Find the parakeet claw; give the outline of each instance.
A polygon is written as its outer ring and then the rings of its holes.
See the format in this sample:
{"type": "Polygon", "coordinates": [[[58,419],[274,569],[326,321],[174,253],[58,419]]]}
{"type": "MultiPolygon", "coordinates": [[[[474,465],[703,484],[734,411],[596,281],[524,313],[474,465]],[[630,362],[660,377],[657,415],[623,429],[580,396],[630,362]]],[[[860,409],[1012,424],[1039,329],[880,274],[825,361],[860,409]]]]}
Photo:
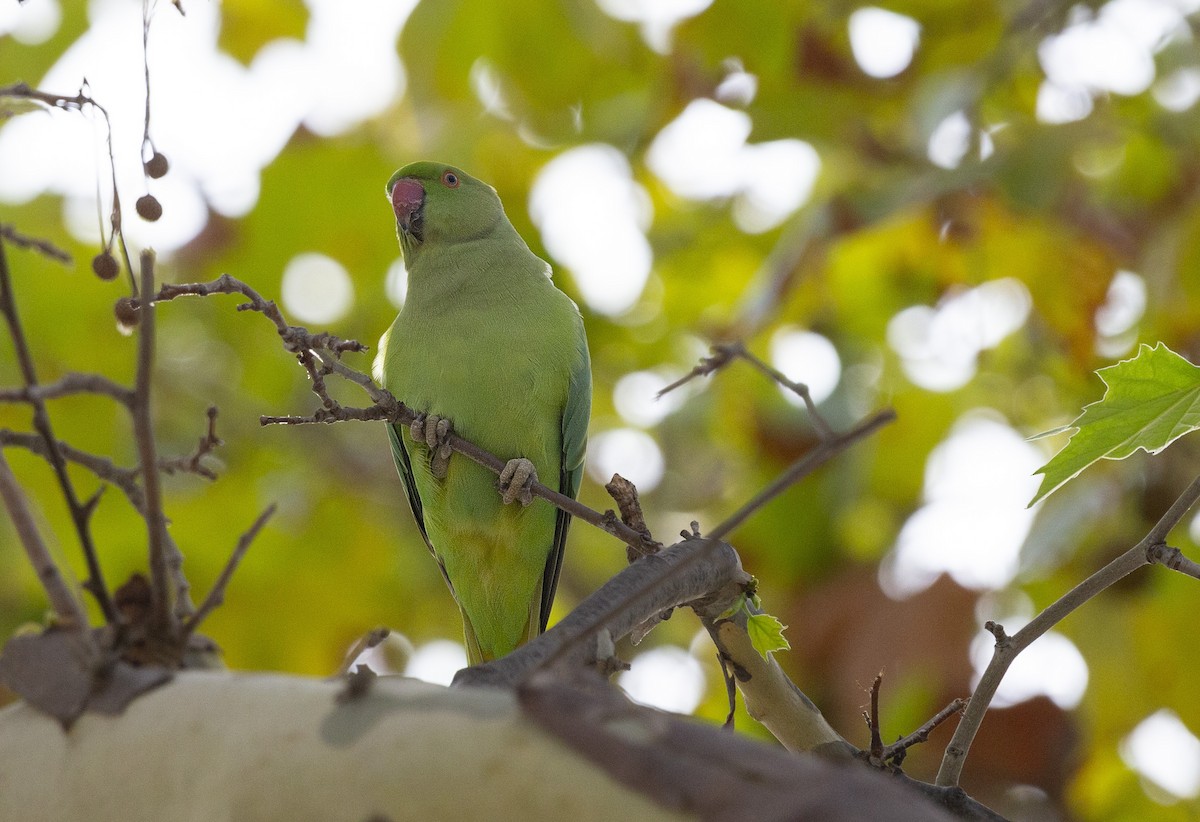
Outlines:
{"type": "Polygon", "coordinates": [[[443,480],[447,474],[450,457],[453,452],[447,441],[453,427],[449,419],[430,414],[419,414],[410,425],[410,434],[415,441],[425,444],[429,448],[431,470],[434,477],[443,480]]]}
{"type": "Polygon", "coordinates": [[[499,486],[504,504],[509,504],[519,500],[523,506],[529,505],[533,499],[531,488],[533,483],[537,481],[536,469],[531,461],[525,458],[515,458],[507,462],[499,477],[499,486]]]}

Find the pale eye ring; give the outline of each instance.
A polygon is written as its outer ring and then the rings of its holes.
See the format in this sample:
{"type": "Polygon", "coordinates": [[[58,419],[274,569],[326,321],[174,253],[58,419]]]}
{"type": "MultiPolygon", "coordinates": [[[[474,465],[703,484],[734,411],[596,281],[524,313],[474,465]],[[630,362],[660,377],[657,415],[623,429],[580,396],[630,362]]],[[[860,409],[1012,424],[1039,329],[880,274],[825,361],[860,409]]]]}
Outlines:
{"type": "Polygon", "coordinates": [[[460,182],[459,176],[452,171],[448,170],[443,173],[442,178],[443,184],[449,188],[455,188],[459,186],[460,182]]]}

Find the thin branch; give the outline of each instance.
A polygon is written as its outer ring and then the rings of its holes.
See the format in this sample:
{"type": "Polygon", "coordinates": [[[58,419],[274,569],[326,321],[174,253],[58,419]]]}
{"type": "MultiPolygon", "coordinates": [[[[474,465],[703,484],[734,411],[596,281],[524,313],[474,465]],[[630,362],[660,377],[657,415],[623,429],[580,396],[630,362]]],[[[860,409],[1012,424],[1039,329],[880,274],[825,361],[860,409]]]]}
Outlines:
{"type": "Polygon", "coordinates": [[[1197,477],[1141,541],[1081,582],[1049,606],[1010,638],[1000,625],[989,623],[987,627],[997,638],[994,653],[945,752],[936,780],[938,786],[957,786],[972,742],[1000,683],[1013,660],[1027,647],[1080,606],[1128,574],[1152,561],[1152,556],[1171,531],[1200,497],[1200,477],[1197,477]]]}
{"type": "Polygon", "coordinates": [[[699,376],[707,376],[723,368],[735,359],[742,359],[769,378],[791,391],[801,398],[819,436],[823,439],[829,439],[835,435],[833,430],[817,409],[807,385],[793,381],[749,351],[741,340],[736,342],[715,344],[711,347],[712,355],[705,358],[687,374],[657,392],[659,398],[699,376]]]}
{"type": "Polygon", "coordinates": [[[61,626],[75,631],[91,640],[86,613],[64,580],[60,571],[37,528],[24,495],[0,448],[0,492],[18,535],[61,626]]]}
{"type": "Polygon", "coordinates": [[[336,677],[342,677],[350,673],[350,669],[362,654],[378,646],[391,635],[391,630],[383,625],[371,630],[356,640],[343,657],[343,661],[335,674],[336,677]]]}
{"type": "MultiPolygon", "coordinates": [[[[118,488],[123,492],[134,509],[140,513],[144,511],[144,497],[137,481],[138,473],[137,469],[124,468],[115,464],[108,458],[80,450],[63,441],[58,441],[58,452],[67,460],[85,468],[101,480],[118,488]]],[[[44,439],[39,435],[0,429],[0,446],[12,446],[26,449],[52,462],[52,458],[44,439]]]]}
{"type": "Polygon", "coordinates": [[[959,698],[951,702],[914,732],[883,748],[882,761],[891,761],[901,757],[909,748],[927,741],[932,731],[956,713],[961,713],[967,705],[967,700],[959,698]]]}
{"type": "Polygon", "coordinates": [[[132,408],[134,395],[133,391],[107,378],[97,374],[70,372],[54,382],[38,384],[21,388],[0,389],[0,403],[35,403],[47,400],[82,394],[95,394],[110,397],[128,408],[132,408]]]}
{"type": "Polygon", "coordinates": [[[736,356],[747,362],[768,377],[798,395],[803,402],[817,432],[824,440],[834,436],[834,432],[818,411],[807,384],[794,382],[759,358],[747,350],[743,344],[738,341],[735,352],[736,356]]]}
{"type": "Polygon", "coordinates": [[[209,480],[216,480],[217,474],[202,463],[202,459],[224,443],[216,433],[216,420],[218,412],[217,406],[211,406],[206,410],[207,424],[206,433],[199,438],[196,448],[189,454],[177,457],[159,459],[159,469],[169,475],[182,472],[197,475],[209,480]]]}
{"type": "Polygon", "coordinates": [[[870,691],[870,710],[867,720],[870,733],[870,743],[869,753],[872,764],[881,764],[883,760],[884,747],[881,735],[879,703],[879,697],[883,675],[881,671],[874,679],[870,691]]]}
{"type": "MultiPolygon", "coordinates": [[[[117,465],[111,459],[79,449],[61,440],[57,443],[59,451],[65,459],[86,469],[103,482],[117,487],[126,497],[134,509],[140,514],[145,514],[145,497],[139,484],[140,466],[129,468],[117,465]]],[[[192,473],[207,479],[215,479],[215,472],[200,463],[200,459],[222,442],[218,439],[208,439],[215,436],[212,426],[212,414],[208,434],[200,439],[196,449],[188,455],[158,458],[159,470],[167,474],[182,472],[192,473]]],[[[50,461],[51,456],[43,438],[36,434],[0,429],[0,445],[23,448],[50,461]]]]}
{"type": "Polygon", "coordinates": [[[239,539],[234,550],[213,586],[199,607],[185,622],[182,629],[184,636],[192,634],[208,615],[223,602],[226,588],[246,552],[255,538],[278,508],[273,502],[259,516],[252,525],[239,539]]]}
{"type": "MultiPolygon", "coordinates": [[[[394,410],[387,410],[381,406],[359,407],[348,407],[339,405],[335,411],[324,408],[317,409],[312,415],[260,415],[260,425],[287,425],[328,424],[346,421],[387,421],[403,425],[403,419],[393,419],[398,413],[394,410]]],[[[412,412],[411,417],[417,416],[412,412]]]]}
{"type": "Polygon", "coordinates": [[[713,539],[722,539],[738,527],[755,512],[796,482],[856,442],[894,420],[896,416],[892,409],[884,409],[863,421],[844,433],[834,434],[828,439],[821,440],[818,445],[796,461],[775,480],[714,529],[706,535],[713,539]]]}
{"type": "Polygon", "coordinates": [[[704,358],[686,374],[658,391],[655,398],[659,398],[681,387],[695,378],[703,376],[709,376],[732,362],[735,355],[730,345],[714,345],[710,347],[711,355],[704,358]]]}
{"type": "Polygon", "coordinates": [[[1150,546],[1165,543],[1170,532],[1182,519],[1191,508],[1200,498],[1200,477],[1197,477],[1161,517],[1142,542],[1150,546]]]}
{"type": "Polygon", "coordinates": [[[205,283],[166,284],[151,298],[151,302],[165,302],[185,296],[208,296],[214,294],[240,294],[247,298],[248,302],[238,306],[239,311],[257,311],[272,321],[289,351],[296,352],[303,350],[327,350],[339,355],[347,351],[362,352],[367,348],[357,341],[345,340],[326,333],[312,335],[305,328],[288,325],[275,302],[264,299],[255,289],[226,273],[215,280],[205,283]]]}
{"type": "MultiPolygon", "coordinates": [[[[132,507],[144,518],[146,513],[146,499],[139,481],[141,474],[140,467],[128,468],[117,466],[110,459],[86,452],[60,441],[57,446],[64,458],[87,469],[101,480],[118,488],[126,497],[132,507]]],[[[163,473],[188,472],[210,479],[216,475],[199,460],[222,442],[215,433],[216,407],[208,409],[208,426],[206,435],[199,440],[197,448],[187,456],[159,458],[159,468],[163,473]]],[[[190,585],[183,571],[183,555],[168,532],[164,532],[164,550],[169,574],[173,580],[175,588],[175,614],[184,619],[192,613],[193,607],[189,594],[190,585]]],[[[15,446],[25,448],[50,461],[51,457],[44,440],[37,435],[0,429],[0,446],[15,446]]],[[[89,511],[94,508],[105,485],[83,506],[89,511]]]]}
{"type": "MultiPolygon", "coordinates": [[[[150,624],[161,637],[174,635],[171,589],[168,584],[169,573],[165,545],[166,525],[152,417],[151,386],[154,365],[156,324],[153,304],[142,305],[139,313],[137,362],[133,416],[135,437],[145,497],[144,515],[148,534],[148,547],[152,597],[152,612],[150,624]]],[[[142,251],[140,262],[142,293],[153,293],[155,256],[152,251],[142,251]]]]}
{"type": "Polygon", "coordinates": [[[18,232],[10,225],[0,223],[0,235],[6,239],[15,246],[36,251],[49,258],[66,265],[70,265],[72,261],[71,255],[48,241],[24,235],[18,232]]]}
{"type": "Polygon", "coordinates": [[[15,302],[3,239],[0,237],[0,311],[5,317],[26,388],[31,392],[29,401],[32,406],[34,427],[45,441],[51,464],[63,493],[84,554],[89,576],[82,584],[96,599],[107,623],[115,623],[118,617],[103,576],[89,525],[91,507],[81,503],[66,469],[66,462],[58,446],[58,439],[54,436],[45,402],[36,396],[34,390],[38,384],[36,370],[15,302]]]}
{"type": "Polygon", "coordinates": [[[53,107],[61,108],[70,111],[81,111],[84,105],[90,105],[101,111],[105,110],[91,98],[81,92],[71,96],[56,94],[35,89],[22,81],[11,85],[0,87],[0,97],[11,97],[32,100],[53,107]]]}

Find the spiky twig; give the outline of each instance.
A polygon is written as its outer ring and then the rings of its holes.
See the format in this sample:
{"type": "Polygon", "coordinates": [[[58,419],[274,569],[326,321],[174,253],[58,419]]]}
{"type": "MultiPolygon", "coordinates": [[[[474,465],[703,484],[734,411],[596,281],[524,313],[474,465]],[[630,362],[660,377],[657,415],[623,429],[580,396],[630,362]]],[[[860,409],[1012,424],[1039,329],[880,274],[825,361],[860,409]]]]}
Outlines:
{"type": "Polygon", "coordinates": [[[0,237],[0,311],[7,322],[18,362],[33,411],[33,424],[45,443],[50,462],[66,500],[73,524],[82,547],[89,576],[82,586],[95,597],[107,623],[115,623],[118,617],[103,575],[90,529],[90,518],[94,503],[81,502],[66,468],[66,461],[58,446],[44,400],[37,395],[38,380],[34,363],[14,298],[3,240],[0,237]]]}

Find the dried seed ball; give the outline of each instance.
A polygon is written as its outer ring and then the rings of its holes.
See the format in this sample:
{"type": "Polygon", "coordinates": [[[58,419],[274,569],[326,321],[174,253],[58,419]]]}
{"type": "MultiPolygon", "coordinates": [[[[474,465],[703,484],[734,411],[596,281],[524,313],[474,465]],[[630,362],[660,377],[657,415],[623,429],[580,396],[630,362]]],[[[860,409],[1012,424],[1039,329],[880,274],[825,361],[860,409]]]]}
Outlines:
{"type": "Polygon", "coordinates": [[[152,222],[156,221],[162,216],[162,207],[158,200],[152,195],[147,194],[136,200],[136,210],[140,217],[147,221],[152,222]]]}
{"type": "Polygon", "coordinates": [[[144,166],[146,174],[153,179],[157,179],[166,175],[169,169],[169,164],[165,155],[155,151],[151,158],[145,162],[144,166]]]}
{"type": "Polygon", "coordinates": [[[122,297],[115,303],[114,310],[117,321],[122,325],[128,327],[132,327],[137,325],[140,319],[140,315],[138,302],[133,297],[122,297]]]}
{"type": "Polygon", "coordinates": [[[119,273],[119,265],[112,253],[106,250],[95,256],[92,261],[92,269],[99,278],[107,281],[115,279],[119,273]]]}

